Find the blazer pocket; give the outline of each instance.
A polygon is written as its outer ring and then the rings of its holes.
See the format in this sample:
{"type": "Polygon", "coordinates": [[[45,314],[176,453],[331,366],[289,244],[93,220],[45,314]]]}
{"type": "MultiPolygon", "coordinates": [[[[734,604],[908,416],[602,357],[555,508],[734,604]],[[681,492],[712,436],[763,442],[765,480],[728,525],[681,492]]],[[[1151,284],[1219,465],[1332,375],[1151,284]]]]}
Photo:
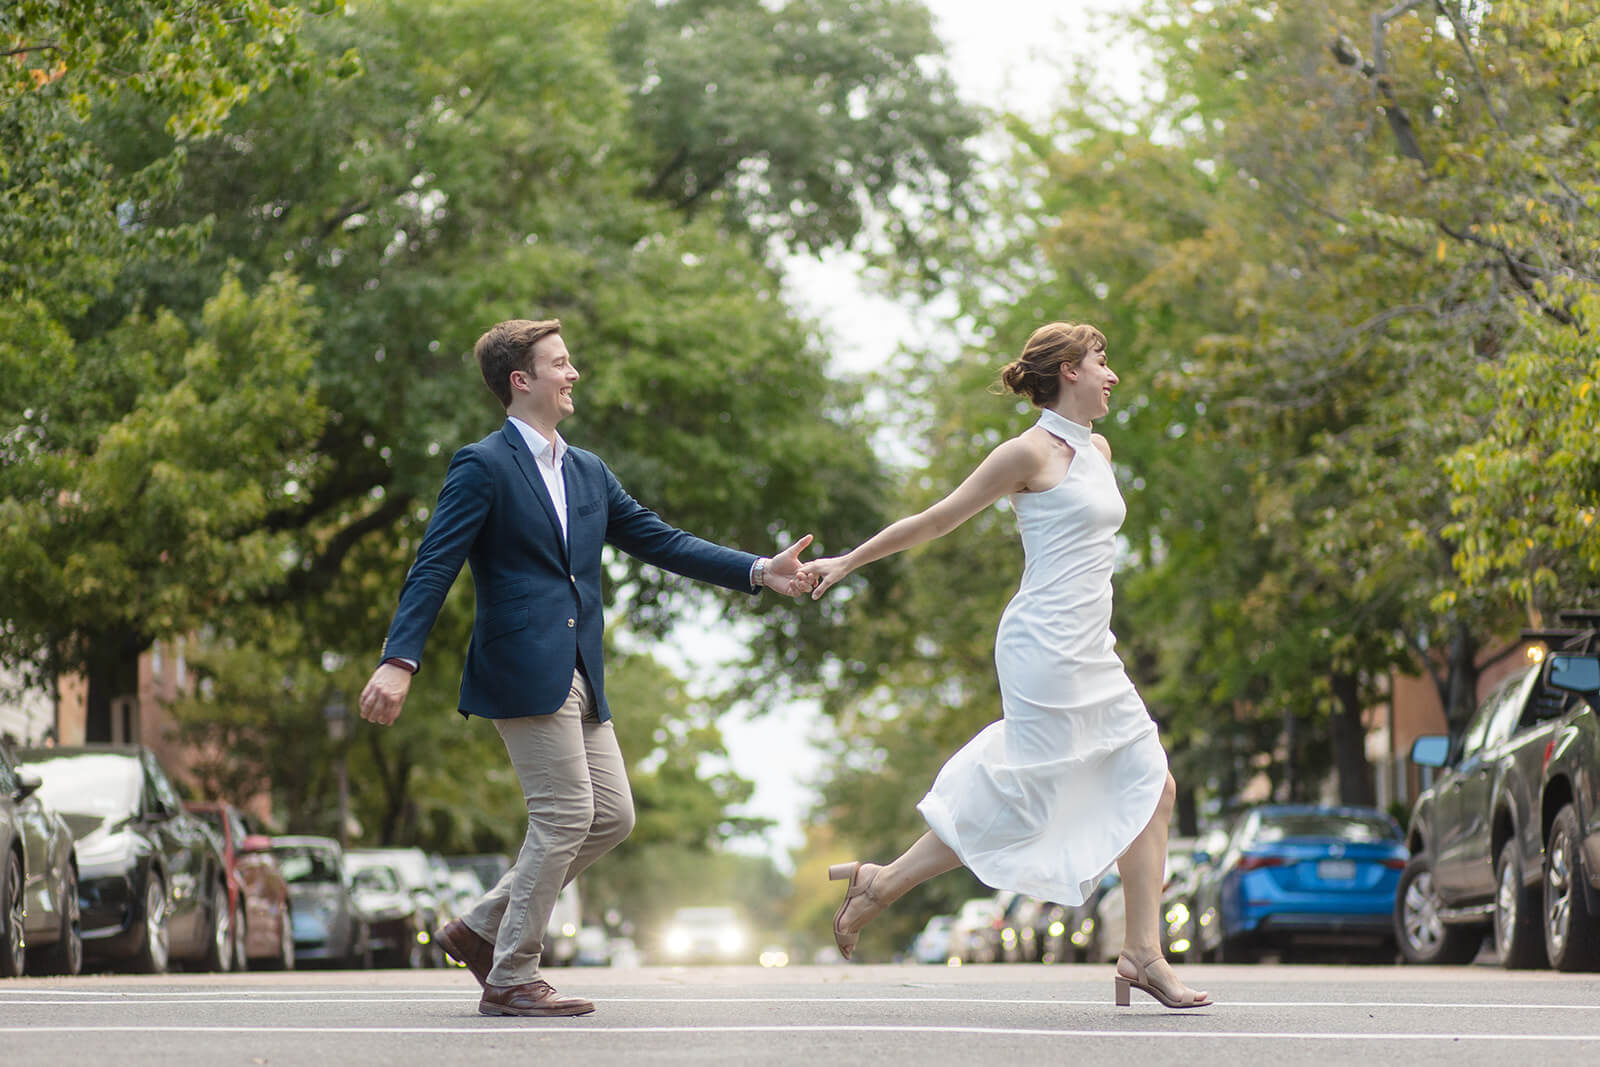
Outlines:
{"type": "Polygon", "coordinates": [[[485,594],[485,602],[489,604],[497,604],[515,599],[529,597],[532,592],[532,582],[526,579],[519,579],[496,585],[485,594]]]}
{"type": "Polygon", "coordinates": [[[603,501],[599,500],[593,500],[588,502],[579,504],[576,510],[577,517],[586,517],[598,511],[603,505],[603,501]]]}
{"type": "Polygon", "coordinates": [[[494,640],[508,633],[525,628],[529,624],[531,616],[531,605],[525,600],[499,605],[484,615],[480,624],[483,639],[486,643],[494,640]]]}

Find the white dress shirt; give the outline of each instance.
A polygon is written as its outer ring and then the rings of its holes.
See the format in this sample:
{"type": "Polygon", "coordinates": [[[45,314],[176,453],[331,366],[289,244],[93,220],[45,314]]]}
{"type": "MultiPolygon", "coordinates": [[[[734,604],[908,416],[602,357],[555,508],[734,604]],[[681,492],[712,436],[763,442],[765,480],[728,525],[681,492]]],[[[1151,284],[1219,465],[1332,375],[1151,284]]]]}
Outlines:
{"type": "Polygon", "coordinates": [[[564,544],[568,534],[568,513],[562,465],[568,445],[557,431],[553,442],[531,426],[513,415],[510,420],[520,433],[533,456],[537,467],[551,498],[559,523],[564,544]]]}

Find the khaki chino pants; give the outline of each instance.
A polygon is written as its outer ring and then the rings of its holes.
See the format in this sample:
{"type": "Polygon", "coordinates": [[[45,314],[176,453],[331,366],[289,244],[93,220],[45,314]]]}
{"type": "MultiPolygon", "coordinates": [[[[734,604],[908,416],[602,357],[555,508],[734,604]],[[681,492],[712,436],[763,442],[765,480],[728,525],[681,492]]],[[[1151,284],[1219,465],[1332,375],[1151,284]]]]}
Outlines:
{"type": "Polygon", "coordinates": [[[612,722],[600,723],[590,687],[580,672],[575,672],[568,699],[553,715],[494,720],[522,786],[528,810],[528,830],[514,865],[462,919],[469,928],[495,945],[495,961],[487,982],[498,987],[522,984],[538,980],[544,935],[560,889],[627,836],[634,824],[634,812],[628,780],[612,722]]]}

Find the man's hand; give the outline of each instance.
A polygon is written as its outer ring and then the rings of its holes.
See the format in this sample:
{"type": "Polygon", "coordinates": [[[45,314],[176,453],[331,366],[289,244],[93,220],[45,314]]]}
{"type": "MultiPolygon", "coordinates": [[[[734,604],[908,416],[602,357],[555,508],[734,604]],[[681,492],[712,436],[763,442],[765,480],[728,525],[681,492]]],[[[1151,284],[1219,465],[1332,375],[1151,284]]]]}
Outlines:
{"type": "Polygon", "coordinates": [[[412,673],[403,666],[387,662],[379,665],[364,688],[359,700],[361,718],[379,725],[388,725],[393,723],[401,711],[412,681],[412,673]]]}
{"type": "Polygon", "coordinates": [[[803,572],[798,556],[813,540],[812,535],[806,534],[770,560],[766,567],[763,582],[764,586],[784,596],[801,596],[811,591],[813,583],[803,572]]]}

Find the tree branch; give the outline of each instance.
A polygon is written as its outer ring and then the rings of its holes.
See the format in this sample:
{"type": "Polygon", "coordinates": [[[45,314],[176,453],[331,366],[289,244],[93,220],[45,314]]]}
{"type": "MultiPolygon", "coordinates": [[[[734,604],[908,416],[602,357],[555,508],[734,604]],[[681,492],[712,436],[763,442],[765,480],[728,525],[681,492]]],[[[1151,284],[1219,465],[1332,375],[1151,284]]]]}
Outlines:
{"type": "Polygon", "coordinates": [[[0,51],[0,57],[6,57],[41,51],[63,51],[62,46],[52,42],[49,42],[37,45],[27,45],[7,50],[0,51]]]}

